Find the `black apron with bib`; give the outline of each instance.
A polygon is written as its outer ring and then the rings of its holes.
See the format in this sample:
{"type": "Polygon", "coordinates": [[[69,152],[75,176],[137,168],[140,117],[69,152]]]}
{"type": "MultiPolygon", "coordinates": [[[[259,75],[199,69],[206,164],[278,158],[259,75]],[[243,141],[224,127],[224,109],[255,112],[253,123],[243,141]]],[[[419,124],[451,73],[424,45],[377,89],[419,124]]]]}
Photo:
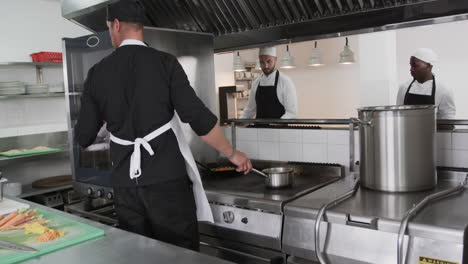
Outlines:
{"type": "Polygon", "coordinates": [[[435,103],[435,96],[436,88],[435,77],[433,76],[432,92],[431,95],[425,95],[413,94],[409,93],[411,87],[415,80],[412,81],[409,86],[406,92],[404,100],[404,105],[434,105],[435,103]]]}
{"type": "Polygon", "coordinates": [[[264,86],[258,85],[255,97],[257,108],[256,119],[278,119],[285,114],[285,109],[279,100],[277,96],[277,87],[279,76],[279,70],[276,73],[275,81],[273,86],[264,86]]]}

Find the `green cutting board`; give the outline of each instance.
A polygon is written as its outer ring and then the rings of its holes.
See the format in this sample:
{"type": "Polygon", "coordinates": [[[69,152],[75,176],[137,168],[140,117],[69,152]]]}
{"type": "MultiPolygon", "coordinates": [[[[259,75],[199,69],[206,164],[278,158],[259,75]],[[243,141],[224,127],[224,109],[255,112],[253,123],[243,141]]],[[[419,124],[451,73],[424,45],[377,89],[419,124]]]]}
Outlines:
{"type": "Polygon", "coordinates": [[[21,152],[22,153],[12,154],[7,154],[3,152],[0,153],[1,156],[10,157],[14,157],[30,155],[34,155],[50,153],[59,152],[62,150],[58,148],[54,148],[52,149],[45,150],[39,151],[33,151],[33,150],[21,152]]]}
{"type": "Polygon", "coordinates": [[[47,225],[49,227],[55,230],[65,232],[64,236],[48,242],[37,242],[36,239],[39,234],[24,234],[24,229],[18,230],[0,231],[0,240],[7,241],[35,248],[40,252],[31,253],[15,251],[0,248],[0,264],[6,264],[15,263],[39,256],[92,239],[104,235],[104,230],[57,215],[42,210],[38,210],[38,213],[42,214],[45,220],[50,220],[47,225]]]}

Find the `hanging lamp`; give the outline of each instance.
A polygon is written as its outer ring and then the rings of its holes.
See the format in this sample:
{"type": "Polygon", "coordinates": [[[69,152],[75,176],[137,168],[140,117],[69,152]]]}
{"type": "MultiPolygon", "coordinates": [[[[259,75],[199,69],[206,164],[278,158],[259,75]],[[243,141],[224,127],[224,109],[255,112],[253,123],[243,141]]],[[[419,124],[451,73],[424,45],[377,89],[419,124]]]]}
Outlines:
{"type": "Polygon", "coordinates": [[[282,58],[280,64],[280,68],[287,69],[295,68],[296,67],[294,61],[294,57],[292,56],[291,55],[289,51],[289,45],[287,45],[286,48],[286,53],[282,58]]]}
{"type": "Polygon", "coordinates": [[[324,65],[322,61],[322,60],[319,49],[317,47],[317,41],[315,41],[315,45],[312,51],[311,55],[308,60],[308,66],[314,66],[312,67],[320,66],[324,65]]]}
{"type": "Polygon", "coordinates": [[[233,70],[237,72],[246,71],[246,70],[240,56],[239,52],[236,52],[238,53],[234,56],[233,65],[233,70]]]}
{"type": "Polygon", "coordinates": [[[346,43],[343,50],[340,54],[339,64],[353,64],[356,62],[355,58],[354,53],[350,48],[348,44],[348,39],[346,36],[346,43]]]}

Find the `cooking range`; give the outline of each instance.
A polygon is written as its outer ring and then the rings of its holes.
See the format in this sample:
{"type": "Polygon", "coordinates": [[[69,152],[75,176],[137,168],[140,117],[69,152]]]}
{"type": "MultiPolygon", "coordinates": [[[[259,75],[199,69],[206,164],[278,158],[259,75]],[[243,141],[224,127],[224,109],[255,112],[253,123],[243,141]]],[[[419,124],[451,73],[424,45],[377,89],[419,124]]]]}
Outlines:
{"type": "Polygon", "coordinates": [[[468,250],[465,245],[467,238],[468,213],[466,209],[468,202],[468,194],[465,190],[467,171],[453,171],[438,169],[438,185],[430,190],[397,193],[377,191],[357,185],[359,174],[348,175],[344,178],[287,204],[284,209],[283,252],[288,255],[288,264],[315,264],[319,259],[321,263],[341,263],[364,264],[370,263],[389,264],[424,264],[429,263],[458,264],[467,263],[468,250]]]}
{"type": "MultiPolygon", "coordinates": [[[[200,228],[202,247],[202,252],[210,254],[239,263],[284,263],[285,256],[281,251],[282,246],[281,242],[283,229],[283,209],[285,204],[302,196],[338,180],[344,176],[345,170],[343,166],[336,164],[328,164],[253,160],[252,163],[254,167],[260,170],[273,167],[290,167],[294,169],[293,182],[292,186],[279,189],[266,188],[264,177],[251,173],[245,175],[232,171],[223,171],[215,172],[201,169],[203,182],[214,216],[214,224],[201,223],[200,228]]],[[[230,167],[229,163],[218,162],[207,165],[211,168],[217,168],[230,167]]]]}

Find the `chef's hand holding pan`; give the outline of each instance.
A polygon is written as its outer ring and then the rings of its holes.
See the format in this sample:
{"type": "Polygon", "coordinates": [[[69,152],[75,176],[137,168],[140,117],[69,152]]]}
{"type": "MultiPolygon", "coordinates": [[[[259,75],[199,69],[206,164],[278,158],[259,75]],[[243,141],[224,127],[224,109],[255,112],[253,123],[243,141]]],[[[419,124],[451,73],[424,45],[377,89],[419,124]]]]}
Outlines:
{"type": "Polygon", "coordinates": [[[236,171],[241,172],[245,173],[243,174],[247,174],[251,171],[252,167],[252,164],[248,157],[247,158],[246,154],[240,151],[233,149],[233,155],[232,153],[230,157],[228,157],[231,162],[237,166],[237,167],[236,171]]]}

